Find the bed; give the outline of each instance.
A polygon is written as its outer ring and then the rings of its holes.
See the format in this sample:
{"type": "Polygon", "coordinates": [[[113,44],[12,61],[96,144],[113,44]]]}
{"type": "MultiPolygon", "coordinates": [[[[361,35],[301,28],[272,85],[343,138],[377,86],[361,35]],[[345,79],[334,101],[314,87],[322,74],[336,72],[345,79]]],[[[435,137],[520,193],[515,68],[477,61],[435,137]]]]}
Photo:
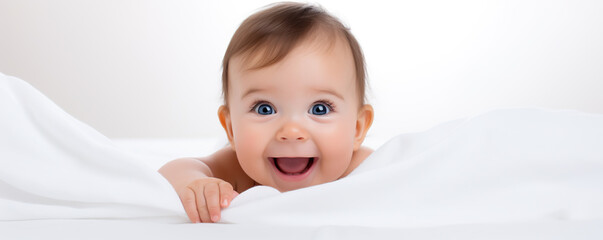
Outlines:
{"type": "Polygon", "coordinates": [[[349,176],[338,181],[284,193],[266,186],[258,186],[240,194],[224,212],[219,224],[190,224],[173,189],[156,171],[163,163],[176,157],[204,155],[225,145],[224,139],[109,139],[66,113],[30,85],[20,79],[0,74],[0,232],[3,239],[172,239],[198,237],[228,239],[355,239],[378,238],[435,239],[603,239],[603,115],[569,110],[531,109],[501,109],[445,123],[426,131],[402,134],[392,139],[368,139],[368,145],[378,149],[349,176]]]}

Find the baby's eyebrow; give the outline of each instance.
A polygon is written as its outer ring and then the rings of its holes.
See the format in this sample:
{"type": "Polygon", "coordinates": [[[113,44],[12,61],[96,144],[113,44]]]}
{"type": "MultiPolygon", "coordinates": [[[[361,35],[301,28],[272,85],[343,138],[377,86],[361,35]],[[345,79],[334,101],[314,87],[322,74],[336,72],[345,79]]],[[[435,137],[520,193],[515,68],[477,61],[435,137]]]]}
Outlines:
{"type": "Polygon", "coordinates": [[[314,88],[313,90],[319,93],[323,93],[327,94],[332,95],[342,100],[344,100],[344,98],[341,94],[334,90],[330,89],[322,89],[314,88]]]}
{"type": "Polygon", "coordinates": [[[242,99],[246,97],[246,96],[256,92],[260,92],[265,90],[264,89],[256,88],[252,88],[250,89],[245,92],[244,93],[241,98],[242,99]]]}
{"type": "MultiPolygon", "coordinates": [[[[344,100],[344,98],[341,94],[334,90],[330,89],[313,88],[312,90],[318,93],[320,93],[332,95],[342,100],[344,100]]],[[[245,91],[241,98],[242,99],[243,99],[247,96],[253,93],[265,91],[265,89],[257,88],[252,88],[246,91],[245,91]]]]}

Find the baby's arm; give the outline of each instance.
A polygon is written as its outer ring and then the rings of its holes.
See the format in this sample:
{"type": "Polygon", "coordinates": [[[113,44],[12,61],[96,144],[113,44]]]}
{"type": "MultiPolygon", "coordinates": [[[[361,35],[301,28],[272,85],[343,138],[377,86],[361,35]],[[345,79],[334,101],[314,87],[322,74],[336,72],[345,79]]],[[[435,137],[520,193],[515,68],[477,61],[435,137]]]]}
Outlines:
{"type": "Polygon", "coordinates": [[[253,186],[254,182],[241,168],[239,164],[234,151],[230,147],[226,147],[207,157],[203,158],[184,158],[174,160],[164,165],[159,171],[173,186],[180,198],[184,207],[185,211],[192,222],[219,222],[221,209],[227,207],[233,198],[241,192],[253,186]]]}

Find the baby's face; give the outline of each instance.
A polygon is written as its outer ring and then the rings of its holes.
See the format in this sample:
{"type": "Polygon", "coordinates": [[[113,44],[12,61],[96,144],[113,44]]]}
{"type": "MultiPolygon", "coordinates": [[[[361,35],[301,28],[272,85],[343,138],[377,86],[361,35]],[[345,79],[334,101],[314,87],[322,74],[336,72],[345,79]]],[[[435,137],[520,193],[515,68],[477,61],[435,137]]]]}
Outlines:
{"type": "Polygon", "coordinates": [[[274,187],[282,192],[336,180],[342,176],[350,166],[353,152],[358,149],[362,141],[357,134],[357,124],[360,102],[356,87],[356,80],[354,62],[351,51],[345,42],[339,40],[330,47],[310,41],[306,41],[294,49],[281,61],[271,66],[255,70],[245,70],[240,57],[233,58],[230,63],[229,112],[226,117],[226,125],[230,124],[229,138],[243,170],[258,183],[274,187]]]}

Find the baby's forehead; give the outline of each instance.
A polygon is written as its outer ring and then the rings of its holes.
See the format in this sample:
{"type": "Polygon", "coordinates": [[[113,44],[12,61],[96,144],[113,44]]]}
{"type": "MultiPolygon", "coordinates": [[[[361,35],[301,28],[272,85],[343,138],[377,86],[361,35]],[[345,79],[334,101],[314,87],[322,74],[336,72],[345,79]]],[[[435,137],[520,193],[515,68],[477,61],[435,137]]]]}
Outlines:
{"type": "MultiPolygon", "coordinates": [[[[286,43],[281,42],[274,44],[269,41],[263,43],[259,43],[248,50],[234,56],[230,60],[231,70],[239,71],[243,72],[256,70],[270,66],[279,62],[286,58],[293,51],[308,53],[331,53],[336,48],[340,48],[349,49],[350,47],[346,38],[338,32],[326,29],[310,31],[305,37],[286,43]]],[[[349,57],[353,58],[350,51],[349,57]]]]}

